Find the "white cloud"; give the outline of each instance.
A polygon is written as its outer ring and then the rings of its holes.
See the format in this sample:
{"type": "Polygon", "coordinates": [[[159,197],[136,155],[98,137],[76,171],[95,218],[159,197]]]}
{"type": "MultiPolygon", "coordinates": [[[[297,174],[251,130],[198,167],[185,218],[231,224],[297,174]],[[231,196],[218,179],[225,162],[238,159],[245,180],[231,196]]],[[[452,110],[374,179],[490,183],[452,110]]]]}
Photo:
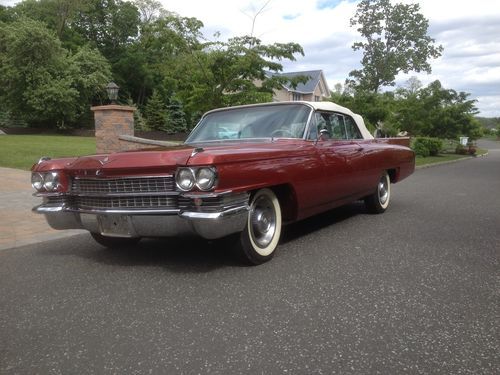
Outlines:
{"type": "MultiPolygon", "coordinates": [[[[429,34],[445,47],[442,57],[431,62],[433,70],[432,75],[420,74],[411,74],[398,77],[398,83],[404,82],[412,75],[416,75],[426,84],[438,78],[445,87],[471,93],[471,97],[478,100],[477,104],[482,116],[500,116],[500,2],[491,0],[477,0],[473,1],[457,0],[420,0],[421,11],[430,23],[429,34]]],[[[284,62],[284,68],[289,71],[317,69],[323,69],[331,87],[338,82],[343,82],[351,70],[359,68],[360,54],[354,52],[351,48],[352,43],[360,38],[355,29],[349,26],[349,20],[354,14],[357,2],[334,0],[271,0],[262,13],[256,17],[254,34],[266,43],[283,42],[297,42],[304,47],[305,57],[298,56],[296,62],[284,62]]],[[[219,30],[224,38],[240,35],[249,34],[252,29],[252,17],[268,1],[230,0],[202,1],[191,0],[161,0],[166,9],[176,12],[183,16],[193,16],[203,21],[208,36],[219,30]]],[[[399,0],[406,3],[415,3],[410,0],[399,0]]]]}

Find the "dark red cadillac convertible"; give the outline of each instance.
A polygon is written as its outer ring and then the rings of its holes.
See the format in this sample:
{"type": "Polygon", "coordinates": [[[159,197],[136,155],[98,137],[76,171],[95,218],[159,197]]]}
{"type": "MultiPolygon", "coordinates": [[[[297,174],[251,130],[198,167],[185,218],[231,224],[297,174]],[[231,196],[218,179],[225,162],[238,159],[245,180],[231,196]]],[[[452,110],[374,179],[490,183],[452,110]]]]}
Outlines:
{"type": "Polygon", "coordinates": [[[374,139],[367,130],[361,117],[345,108],[329,102],[282,102],[217,109],[205,114],[182,146],[61,159],[42,158],[32,169],[32,183],[43,203],[32,210],[44,214],[52,229],[87,229],[96,241],[107,247],[132,245],[144,237],[164,237],[196,234],[207,239],[215,239],[233,235],[236,250],[251,264],[259,264],[272,258],[278,245],[283,224],[290,223],[353,201],[363,199],[369,212],[383,213],[390,203],[390,186],[414,172],[414,152],[407,147],[409,139],[374,139]]]}

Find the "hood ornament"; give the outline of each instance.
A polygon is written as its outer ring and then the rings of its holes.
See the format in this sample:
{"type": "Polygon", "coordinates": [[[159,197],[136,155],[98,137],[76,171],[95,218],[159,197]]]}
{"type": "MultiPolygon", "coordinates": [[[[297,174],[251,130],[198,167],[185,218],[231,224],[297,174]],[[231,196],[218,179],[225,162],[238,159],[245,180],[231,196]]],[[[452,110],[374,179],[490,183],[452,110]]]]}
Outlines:
{"type": "Polygon", "coordinates": [[[51,160],[51,158],[47,156],[43,156],[38,160],[37,164],[39,164],[45,161],[51,160]]]}
{"type": "Polygon", "coordinates": [[[109,162],[109,157],[107,156],[102,160],[97,160],[99,161],[101,165],[104,165],[109,162]]]}
{"type": "Polygon", "coordinates": [[[203,152],[205,150],[201,147],[198,147],[194,149],[191,154],[191,157],[193,157],[199,153],[203,152]]]}

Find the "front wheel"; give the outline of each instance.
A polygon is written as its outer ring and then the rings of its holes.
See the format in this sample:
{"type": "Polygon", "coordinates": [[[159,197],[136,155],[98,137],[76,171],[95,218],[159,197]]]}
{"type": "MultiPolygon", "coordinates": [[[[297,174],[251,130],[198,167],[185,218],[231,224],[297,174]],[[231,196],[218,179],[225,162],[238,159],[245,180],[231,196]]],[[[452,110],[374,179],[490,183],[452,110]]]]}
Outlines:
{"type": "Polygon", "coordinates": [[[367,210],[371,213],[377,214],[382,213],[388,208],[390,200],[391,189],[390,188],[390,178],[387,172],[384,172],[380,178],[376,188],[373,194],[368,196],[364,199],[367,210]]]}
{"type": "Polygon", "coordinates": [[[280,204],[278,199],[273,191],[269,189],[261,189],[254,194],[251,200],[246,226],[240,236],[238,250],[244,261],[253,265],[257,265],[265,262],[269,260],[273,257],[281,235],[282,219],[280,204]]]}
{"type": "Polygon", "coordinates": [[[115,249],[130,247],[135,245],[140,241],[140,237],[127,238],[125,237],[116,237],[104,236],[98,233],[90,232],[93,239],[101,245],[108,248],[115,249]]]}

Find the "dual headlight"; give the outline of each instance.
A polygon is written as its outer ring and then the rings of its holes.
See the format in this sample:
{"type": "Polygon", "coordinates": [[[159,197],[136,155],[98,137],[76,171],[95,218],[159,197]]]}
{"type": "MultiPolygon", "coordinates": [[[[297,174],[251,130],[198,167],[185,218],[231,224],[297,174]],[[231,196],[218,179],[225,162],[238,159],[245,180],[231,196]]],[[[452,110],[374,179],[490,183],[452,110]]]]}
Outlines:
{"type": "Polygon", "coordinates": [[[216,186],[217,180],[217,172],[215,168],[211,167],[195,167],[191,168],[179,168],[176,173],[176,184],[179,189],[183,191],[190,191],[196,188],[202,191],[207,191],[211,190],[216,186]]]}
{"type": "Polygon", "coordinates": [[[33,187],[38,191],[43,191],[52,192],[57,190],[60,185],[60,175],[56,172],[49,172],[43,173],[37,172],[33,172],[31,178],[31,182],[33,187]]]}

